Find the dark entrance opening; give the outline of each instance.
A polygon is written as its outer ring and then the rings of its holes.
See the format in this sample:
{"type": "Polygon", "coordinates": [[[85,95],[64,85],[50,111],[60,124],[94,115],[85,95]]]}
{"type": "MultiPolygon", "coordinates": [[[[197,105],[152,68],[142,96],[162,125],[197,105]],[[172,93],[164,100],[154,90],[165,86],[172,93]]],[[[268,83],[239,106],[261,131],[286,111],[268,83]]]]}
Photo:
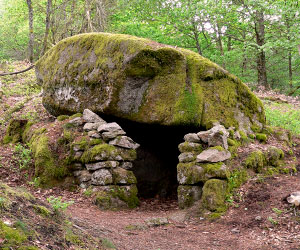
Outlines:
{"type": "Polygon", "coordinates": [[[184,141],[183,138],[185,134],[201,130],[199,128],[184,126],[167,126],[143,124],[114,117],[100,116],[108,122],[116,122],[127,132],[125,133],[136,142],[140,144],[140,146],[137,150],[137,158],[134,162],[134,166],[132,170],[137,178],[137,184],[139,197],[144,198],[151,198],[156,197],[177,199],[177,189],[178,185],[177,178],[177,171],[178,157],[180,153],[177,146],[184,141]]]}

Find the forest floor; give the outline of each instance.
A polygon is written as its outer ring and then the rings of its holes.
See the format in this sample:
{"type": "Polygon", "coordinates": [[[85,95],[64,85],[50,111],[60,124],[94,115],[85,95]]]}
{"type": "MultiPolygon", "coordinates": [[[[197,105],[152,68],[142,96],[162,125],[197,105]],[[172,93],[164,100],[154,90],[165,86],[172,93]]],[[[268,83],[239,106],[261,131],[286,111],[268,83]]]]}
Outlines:
{"type": "MultiPolygon", "coordinates": [[[[73,205],[69,206],[67,213],[76,228],[95,237],[107,239],[102,242],[106,249],[131,250],[181,250],[186,249],[195,250],[218,249],[222,250],[233,249],[300,249],[300,211],[292,208],[284,199],[293,191],[300,191],[300,173],[292,175],[281,175],[269,177],[251,178],[239,189],[235,191],[234,200],[229,207],[228,211],[219,219],[211,221],[200,218],[188,218],[186,211],[178,209],[176,200],[149,199],[143,200],[138,208],[132,210],[110,211],[102,211],[92,203],[92,199],[81,190],[72,192],[56,188],[46,190],[35,186],[33,175],[33,171],[25,167],[20,169],[20,159],[15,145],[0,145],[0,180],[12,187],[25,187],[39,200],[47,202],[47,198],[51,196],[61,196],[64,201],[74,201],[73,205]],[[154,223],[159,218],[162,223],[154,223]]],[[[21,117],[45,123],[55,119],[48,115],[41,104],[40,89],[36,86],[33,72],[28,72],[22,75],[1,78],[2,92],[0,104],[0,141],[3,137],[8,120],[12,117],[21,117]]],[[[295,98],[291,98],[276,94],[277,101],[293,106],[296,110],[300,110],[300,101],[295,98]]],[[[293,150],[298,161],[297,168],[300,172],[300,138],[295,136],[293,150]]],[[[258,92],[259,97],[274,102],[274,93],[258,92]]],[[[24,63],[16,63],[8,70],[12,70],[24,67],[24,63]]],[[[99,247],[95,246],[95,249],[103,249],[99,247]]]]}

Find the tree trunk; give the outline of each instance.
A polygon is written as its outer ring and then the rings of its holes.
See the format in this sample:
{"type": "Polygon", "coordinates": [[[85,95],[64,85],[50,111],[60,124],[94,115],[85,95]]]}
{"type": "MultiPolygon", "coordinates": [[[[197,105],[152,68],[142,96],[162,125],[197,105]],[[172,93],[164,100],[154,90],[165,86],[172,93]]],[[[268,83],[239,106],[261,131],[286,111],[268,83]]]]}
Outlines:
{"type": "Polygon", "coordinates": [[[259,10],[260,11],[256,11],[255,26],[256,42],[259,47],[258,49],[257,58],[257,63],[258,81],[258,85],[263,86],[267,88],[269,88],[268,81],[267,82],[266,63],[266,59],[264,50],[260,48],[265,44],[265,30],[264,19],[264,15],[263,11],[259,10]]]}
{"type": "Polygon", "coordinates": [[[48,38],[50,26],[50,18],[52,6],[52,0],[48,0],[47,2],[46,19],[46,25],[44,37],[43,44],[42,53],[41,51],[41,56],[43,56],[46,51],[47,47],[48,38]]]}
{"type": "Polygon", "coordinates": [[[29,23],[29,43],[28,47],[29,53],[29,60],[32,64],[34,55],[33,50],[34,39],[33,24],[33,13],[32,2],[31,0],[27,0],[27,4],[29,13],[28,15],[29,23]]]}

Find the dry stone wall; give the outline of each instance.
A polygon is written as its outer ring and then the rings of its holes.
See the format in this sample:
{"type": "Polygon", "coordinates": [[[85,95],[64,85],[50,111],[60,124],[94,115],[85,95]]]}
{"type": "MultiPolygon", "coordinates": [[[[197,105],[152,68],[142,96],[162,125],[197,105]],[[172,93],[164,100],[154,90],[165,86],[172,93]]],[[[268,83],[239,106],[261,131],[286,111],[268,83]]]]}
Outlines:
{"type": "Polygon", "coordinates": [[[83,111],[83,116],[69,121],[69,124],[73,124],[82,128],[89,138],[89,142],[96,143],[91,147],[86,146],[86,136],[81,140],[74,142],[71,147],[71,153],[73,161],[73,165],[75,170],[73,173],[82,188],[87,189],[96,194],[96,203],[102,208],[135,207],[138,203],[136,183],[137,181],[132,171],[129,170],[133,167],[132,161],[136,160],[136,150],[140,145],[134,142],[130,137],[126,136],[126,133],[116,122],[108,123],[91,111],[87,109],[83,111]]]}
{"type": "Polygon", "coordinates": [[[177,166],[177,178],[179,183],[178,192],[178,202],[180,208],[186,208],[192,206],[197,201],[201,200],[201,206],[206,209],[213,211],[217,210],[224,202],[226,194],[227,179],[228,179],[230,173],[225,161],[231,158],[231,154],[228,150],[228,144],[227,139],[229,134],[223,125],[216,125],[210,130],[197,133],[191,133],[184,136],[184,142],[179,145],[179,149],[181,153],[178,158],[180,163],[177,166]],[[215,190],[211,192],[211,186],[215,190]]]}

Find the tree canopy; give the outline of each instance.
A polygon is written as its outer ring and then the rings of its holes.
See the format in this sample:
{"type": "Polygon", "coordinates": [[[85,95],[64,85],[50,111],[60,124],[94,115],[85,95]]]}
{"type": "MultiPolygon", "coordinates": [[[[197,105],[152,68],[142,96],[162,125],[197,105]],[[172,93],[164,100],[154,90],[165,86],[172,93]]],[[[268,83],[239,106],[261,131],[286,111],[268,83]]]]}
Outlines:
{"type": "Polygon", "coordinates": [[[246,82],[255,85],[282,89],[288,93],[300,84],[300,56],[298,52],[298,46],[300,42],[300,24],[299,1],[292,0],[172,0],[31,0],[0,0],[0,59],[23,59],[32,57],[36,61],[44,52],[62,39],[76,34],[90,32],[108,32],[128,34],[149,38],[158,42],[191,49],[217,63],[246,82]],[[28,3],[32,3],[32,13],[28,3]],[[32,14],[32,23],[28,22],[32,14]]]}

